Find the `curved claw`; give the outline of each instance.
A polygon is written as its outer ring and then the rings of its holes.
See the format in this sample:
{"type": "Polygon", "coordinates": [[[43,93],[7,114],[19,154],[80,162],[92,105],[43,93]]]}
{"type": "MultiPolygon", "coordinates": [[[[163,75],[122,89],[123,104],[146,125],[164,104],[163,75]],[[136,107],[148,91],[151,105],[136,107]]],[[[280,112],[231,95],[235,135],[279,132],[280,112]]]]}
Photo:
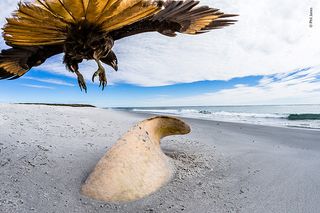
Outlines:
{"type": "Polygon", "coordinates": [[[103,86],[102,87],[102,90],[104,90],[104,89],[107,84],[107,79],[105,73],[106,72],[103,72],[99,73],[99,80],[100,82],[99,87],[103,86]]]}
{"type": "Polygon", "coordinates": [[[87,93],[87,87],[84,79],[82,75],[80,73],[76,75],[78,75],[78,84],[80,88],[81,92],[83,90],[81,89],[85,90],[85,93],[87,93]]]}
{"type": "Polygon", "coordinates": [[[78,81],[80,82],[78,82],[81,92],[83,88],[84,89],[85,93],[87,93],[87,88],[85,83],[83,82],[78,81]]]}
{"type": "Polygon", "coordinates": [[[95,77],[99,75],[100,70],[99,70],[95,72],[92,77],[92,82],[94,82],[95,77]]]}
{"type": "Polygon", "coordinates": [[[92,81],[94,82],[94,78],[99,75],[99,80],[100,82],[99,87],[103,86],[102,87],[102,90],[104,90],[104,89],[107,84],[107,80],[104,67],[101,64],[99,60],[96,60],[98,66],[98,70],[94,73],[92,77],[92,81]]]}

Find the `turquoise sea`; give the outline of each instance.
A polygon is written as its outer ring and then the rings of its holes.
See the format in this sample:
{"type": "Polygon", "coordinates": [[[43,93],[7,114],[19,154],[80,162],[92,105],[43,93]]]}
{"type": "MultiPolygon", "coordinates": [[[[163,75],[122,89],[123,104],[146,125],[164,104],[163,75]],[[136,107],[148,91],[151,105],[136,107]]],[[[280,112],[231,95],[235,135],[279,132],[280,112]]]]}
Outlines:
{"type": "Polygon", "coordinates": [[[264,125],[279,126],[296,127],[305,128],[320,129],[320,104],[316,105],[258,105],[236,106],[195,106],[173,107],[146,107],[124,108],[118,108],[116,109],[127,110],[137,112],[166,115],[170,115],[190,118],[194,118],[210,120],[223,121],[247,123],[264,125]]]}

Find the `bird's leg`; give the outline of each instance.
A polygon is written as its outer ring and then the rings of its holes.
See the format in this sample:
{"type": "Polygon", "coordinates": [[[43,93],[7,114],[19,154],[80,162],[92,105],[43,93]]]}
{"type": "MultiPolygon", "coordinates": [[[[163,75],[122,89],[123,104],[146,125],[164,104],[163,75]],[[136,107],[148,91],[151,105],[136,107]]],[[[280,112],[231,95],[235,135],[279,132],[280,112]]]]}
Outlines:
{"type": "Polygon", "coordinates": [[[77,70],[76,70],[74,71],[77,76],[79,86],[81,91],[82,91],[83,88],[87,94],[87,88],[83,75],[77,70]]]}
{"type": "Polygon", "coordinates": [[[70,71],[74,72],[77,76],[79,86],[81,91],[82,91],[83,88],[87,94],[87,89],[85,81],[83,76],[79,71],[79,67],[77,63],[67,63],[67,66],[70,71]]]}
{"type": "Polygon", "coordinates": [[[101,87],[102,85],[102,90],[104,90],[104,89],[107,84],[107,80],[105,70],[100,61],[101,60],[95,59],[95,61],[96,61],[98,65],[98,69],[94,74],[92,78],[93,83],[94,82],[94,78],[97,76],[99,76],[100,85],[98,86],[101,87]]]}
{"type": "Polygon", "coordinates": [[[83,62],[82,61],[82,59],[79,60],[71,58],[70,55],[66,54],[65,53],[64,60],[65,65],[66,63],[66,68],[73,73],[75,73],[77,76],[79,86],[81,91],[82,91],[83,88],[87,94],[87,89],[86,84],[84,78],[80,72],[79,71],[79,63],[83,62]]]}

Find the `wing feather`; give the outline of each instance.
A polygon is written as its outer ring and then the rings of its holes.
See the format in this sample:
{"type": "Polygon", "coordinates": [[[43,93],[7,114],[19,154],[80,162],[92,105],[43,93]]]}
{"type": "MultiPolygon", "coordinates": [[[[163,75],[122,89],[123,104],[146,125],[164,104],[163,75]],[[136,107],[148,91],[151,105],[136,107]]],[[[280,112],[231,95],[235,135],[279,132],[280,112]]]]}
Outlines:
{"type": "Polygon", "coordinates": [[[230,14],[225,14],[221,12],[217,9],[206,6],[197,6],[199,3],[199,1],[191,0],[184,1],[178,0],[180,1],[169,1],[165,2],[164,8],[150,17],[133,23],[118,29],[114,30],[110,33],[112,37],[116,40],[125,37],[140,33],[156,31],[167,36],[176,36],[177,32],[181,33],[194,35],[196,34],[205,33],[213,29],[219,29],[226,26],[234,24],[237,20],[227,19],[237,15],[230,14]]]}
{"type": "Polygon", "coordinates": [[[34,66],[37,66],[41,64],[48,58],[56,54],[61,53],[63,49],[62,46],[50,46],[46,47],[40,46],[34,47],[15,47],[7,50],[3,50],[0,54],[0,79],[14,79],[22,76],[23,75],[34,66]]]}

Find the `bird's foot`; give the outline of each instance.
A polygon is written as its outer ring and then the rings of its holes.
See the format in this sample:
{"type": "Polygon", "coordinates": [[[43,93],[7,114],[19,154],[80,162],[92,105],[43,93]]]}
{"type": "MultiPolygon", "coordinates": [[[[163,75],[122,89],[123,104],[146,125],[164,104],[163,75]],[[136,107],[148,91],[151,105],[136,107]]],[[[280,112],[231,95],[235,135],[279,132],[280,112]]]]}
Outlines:
{"type": "Polygon", "coordinates": [[[99,87],[103,86],[102,87],[102,90],[104,90],[104,89],[107,84],[107,80],[105,72],[100,72],[99,75],[99,79],[100,83],[99,87]]]}
{"type": "Polygon", "coordinates": [[[100,61],[97,61],[98,65],[98,70],[94,73],[92,77],[92,81],[94,82],[95,77],[98,76],[99,76],[100,85],[98,86],[101,87],[102,85],[102,90],[104,90],[104,89],[107,84],[107,80],[105,70],[101,64],[100,61]]]}
{"type": "Polygon", "coordinates": [[[81,92],[83,89],[87,94],[87,88],[83,75],[78,71],[74,72],[77,74],[78,82],[81,92]]]}
{"type": "Polygon", "coordinates": [[[96,76],[99,76],[99,80],[100,82],[99,87],[103,86],[102,87],[102,89],[103,91],[106,85],[107,85],[107,81],[106,74],[104,70],[100,70],[99,68],[99,70],[95,72],[92,78],[93,83],[96,76]]]}

